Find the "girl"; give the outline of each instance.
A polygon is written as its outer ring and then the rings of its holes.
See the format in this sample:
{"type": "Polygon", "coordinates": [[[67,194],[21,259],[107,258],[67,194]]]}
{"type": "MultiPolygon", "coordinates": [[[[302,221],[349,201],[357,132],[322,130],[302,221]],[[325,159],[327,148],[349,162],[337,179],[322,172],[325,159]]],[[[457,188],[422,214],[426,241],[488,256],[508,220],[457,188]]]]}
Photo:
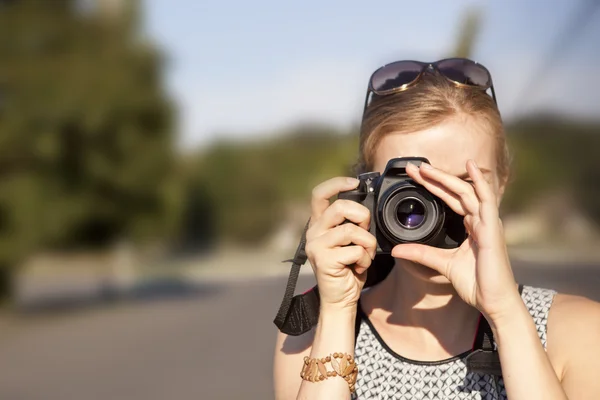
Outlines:
{"type": "Polygon", "coordinates": [[[376,238],[369,232],[370,210],[356,202],[339,199],[330,204],[329,198],[358,186],[357,179],[340,177],[321,183],[313,191],[311,224],[307,232],[306,251],[319,287],[320,311],[317,327],[302,336],[278,335],[274,371],[276,399],[528,399],[600,399],[600,305],[585,298],[558,294],[551,290],[529,287],[519,288],[514,279],[497,210],[509,177],[509,159],[500,115],[495,100],[490,74],[483,66],[467,59],[450,59],[432,63],[397,61],[376,71],[371,78],[360,137],[359,172],[375,171],[382,173],[390,158],[418,156],[427,158],[431,164],[409,165],[406,170],[410,177],[463,217],[468,237],[458,248],[445,249],[412,243],[398,244],[391,252],[395,265],[383,281],[363,290],[376,250],[376,238]],[[494,350],[501,366],[501,374],[468,368],[467,357],[473,352],[483,320],[491,329],[494,350]],[[355,224],[343,224],[347,219],[355,224]]]}

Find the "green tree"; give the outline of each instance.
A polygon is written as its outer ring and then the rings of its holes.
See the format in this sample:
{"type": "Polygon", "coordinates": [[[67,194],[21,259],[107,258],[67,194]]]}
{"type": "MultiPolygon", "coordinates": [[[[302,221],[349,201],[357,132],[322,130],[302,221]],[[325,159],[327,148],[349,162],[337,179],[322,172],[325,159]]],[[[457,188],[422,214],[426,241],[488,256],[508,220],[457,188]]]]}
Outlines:
{"type": "Polygon", "coordinates": [[[73,0],[1,0],[0,5],[0,271],[6,284],[10,269],[28,254],[42,247],[72,248],[105,246],[118,238],[148,239],[170,232],[176,224],[178,200],[174,177],[174,158],[172,128],[172,108],[161,87],[162,57],[150,44],[142,40],[137,31],[138,2],[113,2],[127,7],[106,9],[101,2],[85,2],[73,0]]]}
{"type": "Polygon", "coordinates": [[[513,168],[513,178],[503,201],[503,209],[508,212],[525,210],[531,201],[554,190],[567,191],[573,193],[576,203],[571,206],[582,210],[600,226],[600,184],[599,176],[600,162],[596,153],[600,145],[600,121],[580,121],[554,115],[537,115],[519,120],[507,126],[507,133],[510,147],[514,157],[513,168]]]}
{"type": "Polygon", "coordinates": [[[311,188],[321,181],[338,175],[354,176],[351,168],[357,154],[358,132],[339,132],[332,128],[320,126],[301,126],[287,132],[281,132],[276,139],[255,141],[251,143],[229,142],[216,143],[192,156],[186,168],[187,204],[185,222],[195,220],[194,229],[185,229],[188,235],[197,235],[210,238],[206,232],[212,232],[221,240],[240,244],[253,245],[265,240],[278,228],[286,214],[286,206],[297,204],[309,204],[311,188]],[[203,196],[198,198],[198,192],[203,196]]]}

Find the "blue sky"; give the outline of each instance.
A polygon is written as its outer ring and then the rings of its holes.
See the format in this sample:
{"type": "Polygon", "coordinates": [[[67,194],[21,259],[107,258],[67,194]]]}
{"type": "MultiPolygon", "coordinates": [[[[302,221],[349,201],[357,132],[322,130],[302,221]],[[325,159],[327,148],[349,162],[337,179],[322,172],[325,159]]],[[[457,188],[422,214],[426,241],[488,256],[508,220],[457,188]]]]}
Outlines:
{"type": "Polygon", "coordinates": [[[158,43],[169,59],[165,77],[167,86],[179,109],[180,144],[184,147],[203,145],[221,136],[247,138],[286,127],[298,122],[315,121],[345,126],[358,122],[369,74],[384,63],[401,59],[435,60],[447,56],[455,44],[462,16],[470,7],[480,7],[484,14],[483,26],[473,57],[491,69],[502,113],[506,120],[530,111],[559,108],[564,113],[589,116],[600,114],[600,12],[596,12],[542,78],[535,92],[523,96],[522,87],[539,72],[542,58],[576,14],[579,3],[589,0],[557,1],[522,1],[444,0],[436,2],[403,1],[323,1],[283,2],[279,1],[145,0],[145,30],[152,40],[158,43]]]}

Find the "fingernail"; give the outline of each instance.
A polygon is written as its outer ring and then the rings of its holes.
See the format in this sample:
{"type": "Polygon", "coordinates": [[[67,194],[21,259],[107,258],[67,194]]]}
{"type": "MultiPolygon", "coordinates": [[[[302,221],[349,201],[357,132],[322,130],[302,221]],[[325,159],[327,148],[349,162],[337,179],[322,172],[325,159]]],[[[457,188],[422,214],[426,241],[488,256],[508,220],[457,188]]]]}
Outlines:
{"type": "Polygon", "coordinates": [[[434,168],[429,164],[425,163],[421,163],[420,165],[420,169],[421,168],[428,170],[432,170],[434,168]]]}
{"type": "Polygon", "coordinates": [[[358,186],[359,181],[358,179],[349,177],[347,179],[348,184],[351,184],[356,186],[357,184],[358,186]]]}
{"type": "Polygon", "coordinates": [[[406,165],[406,168],[409,169],[415,169],[416,167],[415,165],[410,162],[409,161],[406,165]]]}
{"type": "Polygon", "coordinates": [[[474,161],[476,160],[471,159],[471,161],[474,167],[478,168],[478,166],[476,162],[474,161]]]}

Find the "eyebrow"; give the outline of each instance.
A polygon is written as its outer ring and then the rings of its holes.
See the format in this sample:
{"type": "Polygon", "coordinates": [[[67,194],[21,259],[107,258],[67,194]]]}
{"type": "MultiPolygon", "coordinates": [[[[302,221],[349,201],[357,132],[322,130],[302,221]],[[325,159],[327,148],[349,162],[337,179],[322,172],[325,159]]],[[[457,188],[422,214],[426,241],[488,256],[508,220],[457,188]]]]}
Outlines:
{"type": "MultiPolygon", "coordinates": [[[[463,173],[457,176],[457,177],[463,180],[469,179],[470,177],[467,171],[463,173]]],[[[481,168],[479,168],[483,175],[489,175],[492,171],[489,169],[479,167],[481,168]]]]}

